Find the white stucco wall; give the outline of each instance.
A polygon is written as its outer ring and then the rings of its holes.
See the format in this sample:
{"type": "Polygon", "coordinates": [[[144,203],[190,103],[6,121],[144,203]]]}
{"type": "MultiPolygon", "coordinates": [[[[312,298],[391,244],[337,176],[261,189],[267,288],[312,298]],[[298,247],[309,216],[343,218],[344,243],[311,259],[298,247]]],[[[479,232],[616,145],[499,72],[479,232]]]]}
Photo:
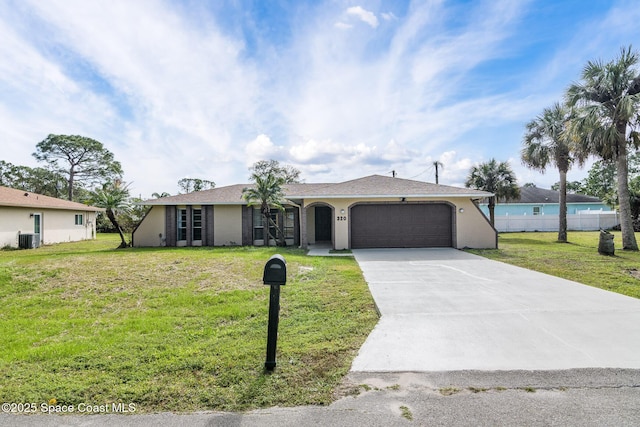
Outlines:
{"type": "Polygon", "coordinates": [[[497,236],[495,231],[482,211],[469,199],[465,200],[456,200],[457,243],[456,248],[462,248],[466,247],[473,248],[497,248],[497,236]],[[465,211],[460,213],[460,207],[465,211]]]}
{"type": "Polygon", "coordinates": [[[34,220],[29,215],[35,211],[29,209],[8,207],[0,207],[0,247],[18,247],[18,235],[21,233],[34,233],[34,220]]]}
{"type": "Polygon", "coordinates": [[[43,212],[42,219],[42,228],[44,231],[42,235],[43,243],[47,244],[64,242],[85,240],[95,238],[95,213],[91,212],[55,210],[48,210],[43,212]],[[83,214],[83,225],[75,225],[75,214],[83,214]]]}
{"type": "Polygon", "coordinates": [[[214,208],[214,246],[227,246],[242,245],[242,206],[238,205],[216,205],[214,208]]]}
{"type": "Polygon", "coordinates": [[[91,239],[95,238],[96,213],[91,211],[51,209],[41,209],[10,207],[0,207],[0,247],[8,246],[18,247],[18,236],[22,233],[34,233],[34,219],[31,214],[40,214],[41,220],[41,244],[50,244],[91,239]],[[78,213],[83,215],[83,225],[75,225],[75,217],[78,213]]]}
{"type": "Polygon", "coordinates": [[[135,247],[153,247],[164,246],[166,237],[164,234],[165,230],[165,206],[153,206],[144,219],[135,231],[133,237],[133,243],[135,247]]]}

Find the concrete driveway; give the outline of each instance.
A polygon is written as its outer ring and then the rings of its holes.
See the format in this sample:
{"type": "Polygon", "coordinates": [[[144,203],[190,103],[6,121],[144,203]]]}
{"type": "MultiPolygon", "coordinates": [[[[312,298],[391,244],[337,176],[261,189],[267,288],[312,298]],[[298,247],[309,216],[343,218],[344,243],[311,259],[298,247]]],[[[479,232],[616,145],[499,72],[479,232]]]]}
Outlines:
{"type": "Polygon", "coordinates": [[[453,249],[369,249],[353,251],[383,317],[367,339],[353,363],[351,371],[378,372],[485,370],[555,370],[577,368],[640,368],[640,300],[483,258],[453,249]]]}

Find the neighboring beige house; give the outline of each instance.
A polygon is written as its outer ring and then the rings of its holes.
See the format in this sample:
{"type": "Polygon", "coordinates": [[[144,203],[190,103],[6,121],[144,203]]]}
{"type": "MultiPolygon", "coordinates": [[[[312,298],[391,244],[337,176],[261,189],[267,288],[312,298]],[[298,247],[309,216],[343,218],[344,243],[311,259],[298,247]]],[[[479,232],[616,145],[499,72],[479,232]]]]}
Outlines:
{"type": "Polygon", "coordinates": [[[0,186],[0,247],[19,247],[21,241],[25,243],[24,235],[34,235],[28,239],[33,242],[33,246],[63,242],[76,241],[95,238],[96,213],[104,209],[24,191],[0,186]]]}
{"type": "MultiPolygon", "coordinates": [[[[497,248],[497,233],[477,206],[477,201],[493,194],[481,191],[376,175],[366,177],[340,183],[308,184],[288,184],[284,186],[287,203],[285,212],[274,211],[272,215],[284,232],[287,244],[306,248],[311,244],[321,243],[330,244],[333,249],[411,247],[497,248]]],[[[265,233],[263,219],[257,207],[249,207],[242,196],[242,190],[250,184],[239,184],[197,192],[144,201],[151,209],[133,234],[133,245],[138,247],[149,246],[196,246],[263,245],[265,233]]]]}

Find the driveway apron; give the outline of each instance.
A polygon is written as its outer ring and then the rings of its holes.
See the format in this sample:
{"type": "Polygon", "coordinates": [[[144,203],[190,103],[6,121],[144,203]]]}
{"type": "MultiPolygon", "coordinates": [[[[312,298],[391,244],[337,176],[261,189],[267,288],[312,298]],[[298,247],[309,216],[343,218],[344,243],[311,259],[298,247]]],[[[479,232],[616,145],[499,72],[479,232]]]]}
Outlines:
{"type": "Polygon", "coordinates": [[[450,248],[439,249],[369,249],[353,251],[381,314],[381,319],[364,344],[352,365],[352,371],[383,372],[480,370],[555,370],[577,368],[640,368],[640,300],[480,257],[450,248]]]}

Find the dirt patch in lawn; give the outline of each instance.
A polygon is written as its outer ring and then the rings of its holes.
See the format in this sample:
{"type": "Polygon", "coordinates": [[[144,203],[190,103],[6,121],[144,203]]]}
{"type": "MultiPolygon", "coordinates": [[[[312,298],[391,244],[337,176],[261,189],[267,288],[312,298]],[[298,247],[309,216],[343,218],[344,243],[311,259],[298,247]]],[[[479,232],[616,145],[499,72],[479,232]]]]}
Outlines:
{"type": "Polygon", "coordinates": [[[631,276],[639,280],[640,280],[640,271],[639,271],[635,269],[631,269],[627,271],[631,276]]]}

